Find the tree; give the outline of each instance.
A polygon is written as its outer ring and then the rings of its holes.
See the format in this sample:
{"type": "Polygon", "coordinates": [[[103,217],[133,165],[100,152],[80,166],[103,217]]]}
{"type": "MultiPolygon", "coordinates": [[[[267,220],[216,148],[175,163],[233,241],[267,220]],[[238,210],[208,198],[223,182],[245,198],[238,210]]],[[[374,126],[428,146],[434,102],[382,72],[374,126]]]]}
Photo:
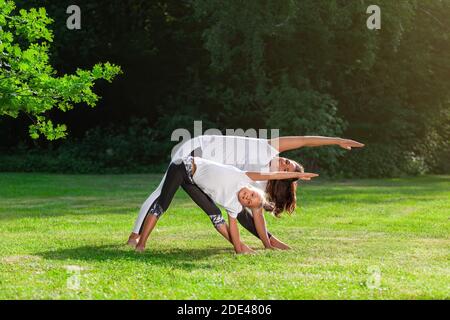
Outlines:
{"type": "Polygon", "coordinates": [[[366,25],[366,8],[374,2],[368,0],[354,1],[328,0],[276,0],[245,1],[193,0],[196,17],[205,25],[203,33],[204,45],[210,56],[209,76],[204,87],[210,98],[210,105],[221,111],[218,120],[225,126],[263,126],[281,128],[281,134],[307,134],[346,135],[366,142],[366,148],[342,157],[331,148],[301,150],[302,158],[320,167],[362,176],[385,176],[416,172],[410,168],[419,157],[437,168],[450,149],[448,140],[450,79],[448,74],[450,58],[448,13],[450,9],[450,2],[441,0],[396,2],[385,0],[375,1],[381,7],[382,21],[381,30],[369,30],[366,25]],[[346,167],[356,170],[340,170],[346,167]]]}
{"type": "MultiPolygon", "coordinates": [[[[320,41],[327,44],[329,35],[326,31],[327,26],[320,18],[326,2],[319,3],[315,1],[243,1],[194,0],[194,6],[196,17],[207,25],[203,32],[204,46],[210,53],[210,80],[205,82],[205,90],[210,98],[210,106],[217,106],[218,114],[217,122],[223,127],[265,128],[279,128],[282,135],[319,135],[336,136],[341,134],[345,127],[345,121],[337,115],[337,101],[327,93],[326,89],[313,82],[307,67],[312,65],[307,60],[310,52],[302,38],[310,37],[320,45],[320,41]],[[317,19],[313,21],[309,16],[317,19]]],[[[341,151],[334,149],[302,150],[302,161],[307,160],[309,168],[316,169],[334,161],[341,151]],[[320,164],[311,159],[327,159],[320,164]]],[[[318,61],[329,52],[315,52],[315,56],[318,61]]],[[[318,68],[314,72],[321,72],[324,68],[318,68]]]]}
{"type": "Polygon", "coordinates": [[[53,32],[46,27],[54,21],[47,14],[45,8],[25,10],[23,9],[15,13],[16,7],[14,1],[0,0],[0,116],[7,116],[16,117],[21,113],[27,114],[33,122],[29,127],[30,136],[36,140],[41,134],[49,140],[57,139],[66,136],[66,124],[54,124],[45,113],[55,108],[64,112],[73,108],[75,104],[84,103],[94,108],[99,98],[92,90],[96,80],[103,79],[110,82],[122,71],[119,66],[108,63],[98,63],[90,70],[77,69],[75,74],[56,76],[56,72],[49,62],[49,47],[53,40],[53,32]]]}

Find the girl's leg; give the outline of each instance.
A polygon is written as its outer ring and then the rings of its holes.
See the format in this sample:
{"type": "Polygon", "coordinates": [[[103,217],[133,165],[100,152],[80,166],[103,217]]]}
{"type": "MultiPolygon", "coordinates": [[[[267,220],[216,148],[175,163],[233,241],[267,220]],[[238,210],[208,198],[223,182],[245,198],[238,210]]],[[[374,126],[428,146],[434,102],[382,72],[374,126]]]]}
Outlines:
{"type": "MultiPolygon", "coordinates": [[[[230,238],[228,225],[222,215],[221,211],[210,197],[200,189],[197,185],[190,183],[183,183],[182,187],[185,191],[191,198],[209,217],[216,230],[228,241],[231,243],[231,238],[230,238]]],[[[241,243],[241,246],[245,246],[250,252],[250,249],[245,244],[241,243]]]]}
{"type": "Polygon", "coordinates": [[[230,241],[230,239],[226,222],[223,217],[221,211],[210,197],[200,189],[197,185],[190,183],[183,183],[182,187],[185,191],[191,198],[209,217],[211,221],[216,229],[226,240],[230,241]]]}
{"type": "Polygon", "coordinates": [[[141,228],[140,236],[136,248],[139,251],[143,251],[145,247],[148,238],[157,222],[158,218],[167,210],[179,186],[188,180],[188,176],[185,168],[184,163],[177,164],[171,163],[167,171],[166,178],[162,187],[160,196],[155,201],[147,214],[143,228],[141,228]]]}

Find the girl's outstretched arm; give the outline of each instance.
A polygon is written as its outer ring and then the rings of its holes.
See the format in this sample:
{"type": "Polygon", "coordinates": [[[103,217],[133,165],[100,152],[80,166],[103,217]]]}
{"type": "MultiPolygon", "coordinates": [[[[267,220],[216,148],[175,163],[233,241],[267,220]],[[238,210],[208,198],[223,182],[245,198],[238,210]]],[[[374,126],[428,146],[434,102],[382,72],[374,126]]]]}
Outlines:
{"type": "Polygon", "coordinates": [[[254,181],[280,180],[291,179],[312,180],[310,179],[319,176],[320,175],[313,173],[290,172],[284,172],[278,171],[280,172],[246,172],[247,176],[254,181]]]}
{"type": "Polygon", "coordinates": [[[265,248],[267,249],[271,249],[275,248],[271,245],[270,239],[269,239],[264,216],[262,208],[258,208],[260,209],[252,209],[252,213],[256,229],[257,232],[259,237],[263,243],[265,248]]]}
{"type": "Polygon", "coordinates": [[[329,145],[338,145],[343,148],[349,150],[353,147],[362,147],[365,145],[353,140],[334,137],[312,136],[287,136],[283,137],[276,138],[269,140],[269,143],[281,153],[285,151],[297,149],[303,147],[313,147],[329,145]]]}

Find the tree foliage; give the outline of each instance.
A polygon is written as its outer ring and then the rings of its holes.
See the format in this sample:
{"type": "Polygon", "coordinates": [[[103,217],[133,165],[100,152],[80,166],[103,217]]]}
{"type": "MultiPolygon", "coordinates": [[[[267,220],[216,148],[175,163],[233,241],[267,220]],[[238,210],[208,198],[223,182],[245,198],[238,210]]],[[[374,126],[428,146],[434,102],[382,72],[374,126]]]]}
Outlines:
{"type": "Polygon", "coordinates": [[[37,139],[41,134],[50,140],[56,139],[66,136],[66,125],[62,124],[55,125],[45,114],[52,109],[56,108],[64,112],[73,108],[76,103],[85,103],[91,107],[95,106],[99,98],[92,89],[96,80],[104,79],[110,82],[120,71],[119,67],[110,63],[96,64],[90,71],[79,69],[71,75],[56,76],[56,72],[49,62],[49,47],[53,39],[53,33],[47,27],[53,20],[47,16],[45,8],[15,11],[15,5],[13,1],[0,0],[0,115],[16,117],[21,113],[27,114],[34,122],[29,128],[29,133],[33,139],[37,139]]]}
{"type": "MultiPolygon", "coordinates": [[[[95,110],[86,111],[80,108],[58,116],[71,126],[76,125],[76,137],[81,145],[90,139],[84,133],[97,126],[106,135],[119,135],[125,141],[124,133],[111,129],[132,118],[146,119],[152,128],[151,139],[159,142],[161,155],[167,153],[171,146],[170,135],[174,128],[192,128],[194,120],[202,120],[204,129],[213,127],[221,129],[278,128],[281,135],[337,135],[360,140],[367,145],[364,149],[345,153],[334,147],[302,149],[292,154],[310,169],[341,175],[374,176],[391,176],[427,172],[449,172],[450,146],[450,2],[438,0],[422,1],[361,0],[355,1],[333,0],[263,0],[257,1],[179,0],[126,0],[120,1],[78,0],[83,15],[82,30],[69,33],[65,27],[65,8],[72,3],[68,0],[15,0],[25,8],[44,6],[55,21],[55,44],[50,48],[50,62],[60,70],[71,73],[78,66],[88,66],[99,59],[105,59],[121,65],[127,76],[98,89],[103,99],[95,110]],[[381,30],[370,30],[366,27],[367,7],[374,4],[381,8],[381,30]]],[[[136,157],[142,164],[162,161],[163,157],[136,157]]],[[[8,136],[11,145],[18,145],[22,137],[8,136]]],[[[4,121],[4,127],[18,129],[12,124],[4,121]]],[[[8,130],[0,127],[0,134],[6,136],[8,130]]],[[[34,42],[42,46],[46,38],[34,42]]],[[[56,144],[41,144],[52,148],[56,144]]]]}
{"type": "MultiPolygon", "coordinates": [[[[450,90],[450,57],[449,26],[450,3],[446,1],[410,1],[406,2],[376,1],[382,11],[382,30],[371,31],[366,28],[366,9],[374,1],[341,1],[337,0],[317,1],[228,1],[194,0],[197,17],[205,21],[206,27],[203,33],[204,45],[210,53],[210,70],[218,81],[207,81],[214,102],[223,105],[223,122],[230,126],[238,119],[244,126],[259,123],[268,127],[279,127],[282,134],[301,134],[344,135],[367,142],[367,148],[340,159],[340,164],[358,166],[377,153],[382,153],[381,158],[393,158],[393,165],[388,166],[389,160],[371,163],[385,168],[381,170],[383,175],[396,175],[405,171],[419,158],[431,164],[430,149],[436,154],[449,149],[448,137],[450,90]],[[430,147],[432,141],[440,144],[440,148],[430,147]],[[265,120],[256,122],[249,114],[265,120]]],[[[324,151],[314,150],[302,154],[307,160],[326,159],[321,166],[331,168],[333,172],[343,171],[336,166],[340,155],[333,150],[324,151]]],[[[359,172],[364,176],[381,173],[368,167],[359,172]]]]}

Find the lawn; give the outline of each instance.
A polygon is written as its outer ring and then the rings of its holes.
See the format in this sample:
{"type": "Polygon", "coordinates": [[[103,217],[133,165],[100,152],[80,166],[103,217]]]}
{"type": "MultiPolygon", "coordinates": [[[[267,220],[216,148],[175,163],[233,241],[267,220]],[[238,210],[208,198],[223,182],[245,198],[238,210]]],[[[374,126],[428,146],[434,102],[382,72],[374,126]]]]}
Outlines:
{"type": "Polygon", "coordinates": [[[294,215],[278,219],[266,214],[269,230],[294,248],[290,251],[263,251],[261,242],[241,228],[243,240],[258,251],[256,255],[235,255],[230,244],[226,243],[212,227],[206,215],[180,190],[167,213],[163,216],[149,241],[147,253],[137,254],[124,244],[131,229],[141,203],[159,181],[160,175],[63,175],[0,173],[0,299],[376,299],[450,299],[450,176],[432,176],[413,178],[370,180],[327,181],[323,179],[309,183],[302,183],[298,193],[299,207],[294,215]]]}

